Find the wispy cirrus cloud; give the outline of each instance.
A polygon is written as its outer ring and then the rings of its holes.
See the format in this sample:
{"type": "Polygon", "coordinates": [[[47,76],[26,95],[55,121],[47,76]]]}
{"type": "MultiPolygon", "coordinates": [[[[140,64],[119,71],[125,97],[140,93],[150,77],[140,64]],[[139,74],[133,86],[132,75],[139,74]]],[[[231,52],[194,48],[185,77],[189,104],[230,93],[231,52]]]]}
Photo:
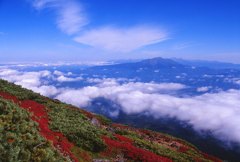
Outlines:
{"type": "Polygon", "coordinates": [[[161,42],[169,38],[167,32],[161,29],[156,27],[144,26],[136,26],[134,27],[125,28],[113,27],[104,27],[91,30],[85,32],[81,35],[75,38],[75,42],[76,41],[83,44],[89,45],[93,47],[105,50],[119,52],[129,52],[140,48],[144,46],[153,44],[161,42]]]}
{"type": "Polygon", "coordinates": [[[56,12],[57,16],[56,22],[59,29],[63,31],[65,33],[70,35],[79,32],[83,27],[84,26],[88,24],[88,20],[85,15],[82,5],[78,2],[74,0],[35,0],[33,3],[34,8],[38,10],[42,10],[47,8],[51,8],[52,9],[56,12]]]}
{"type": "Polygon", "coordinates": [[[126,28],[109,26],[97,27],[87,30],[84,28],[89,22],[85,12],[82,6],[78,1],[74,0],[34,0],[33,3],[34,8],[38,10],[49,9],[53,9],[57,14],[56,23],[59,29],[65,33],[70,35],[77,34],[74,39],[77,42],[83,44],[88,45],[94,48],[112,52],[130,52],[145,46],[161,42],[168,39],[168,33],[164,30],[158,27],[154,26],[141,25],[135,26],[131,26],[126,28]]]}

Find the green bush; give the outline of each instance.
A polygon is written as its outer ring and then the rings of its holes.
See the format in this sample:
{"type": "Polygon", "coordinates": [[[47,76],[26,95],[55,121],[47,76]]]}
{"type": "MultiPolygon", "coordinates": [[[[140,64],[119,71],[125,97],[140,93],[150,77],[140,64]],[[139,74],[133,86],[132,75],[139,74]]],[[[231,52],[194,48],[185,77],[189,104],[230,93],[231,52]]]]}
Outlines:
{"type": "Polygon", "coordinates": [[[49,113],[48,113],[51,120],[50,124],[50,128],[54,131],[59,131],[63,133],[70,141],[75,143],[78,147],[82,148],[88,151],[97,152],[101,151],[105,149],[105,145],[101,138],[102,133],[103,134],[102,130],[98,128],[91,124],[91,122],[82,114],[78,110],[68,108],[67,109],[65,104],[57,104],[49,100],[46,106],[49,108],[49,113]]]}
{"type": "Polygon", "coordinates": [[[52,147],[53,146],[44,139],[40,135],[38,129],[37,123],[31,120],[29,113],[25,110],[20,108],[12,102],[6,101],[0,98],[0,162],[10,162],[31,161],[38,162],[43,161],[47,161],[56,162],[67,161],[52,147]]]}

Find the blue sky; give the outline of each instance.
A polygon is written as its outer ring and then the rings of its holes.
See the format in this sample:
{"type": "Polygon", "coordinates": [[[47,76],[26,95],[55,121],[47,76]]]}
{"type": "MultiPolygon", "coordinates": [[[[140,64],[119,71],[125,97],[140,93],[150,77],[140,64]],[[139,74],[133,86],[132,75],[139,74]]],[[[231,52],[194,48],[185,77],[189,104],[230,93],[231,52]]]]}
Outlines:
{"type": "Polygon", "coordinates": [[[120,59],[132,59],[158,57],[175,57],[189,59],[197,59],[216,60],[234,62],[240,63],[240,1],[236,0],[203,0],[199,1],[187,0],[169,0],[167,1],[155,0],[65,0],[0,0],[0,58],[1,62],[32,61],[89,61],[120,59]]]}

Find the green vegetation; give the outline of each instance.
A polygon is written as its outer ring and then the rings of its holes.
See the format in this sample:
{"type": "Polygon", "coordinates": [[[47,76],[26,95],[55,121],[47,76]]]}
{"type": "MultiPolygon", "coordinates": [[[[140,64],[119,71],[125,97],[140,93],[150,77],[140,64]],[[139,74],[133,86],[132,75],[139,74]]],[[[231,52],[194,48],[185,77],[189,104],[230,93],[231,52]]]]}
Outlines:
{"type": "Polygon", "coordinates": [[[25,99],[33,100],[42,99],[43,97],[39,94],[35,93],[32,91],[21,87],[21,86],[13,84],[14,83],[10,83],[4,80],[1,80],[0,78],[0,90],[4,92],[10,93],[11,95],[15,96],[20,100],[27,100],[25,99]]]}
{"type": "Polygon", "coordinates": [[[38,162],[42,161],[46,161],[57,162],[66,161],[52,146],[49,142],[44,139],[39,133],[37,123],[36,123],[30,119],[30,114],[26,110],[22,109],[18,106],[11,102],[6,101],[0,98],[0,161],[5,162],[31,161],[38,162]]]}
{"type": "Polygon", "coordinates": [[[63,133],[70,141],[75,142],[75,144],[79,147],[92,152],[97,152],[101,151],[105,149],[105,145],[101,138],[102,133],[103,135],[103,130],[100,129],[95,126],[82,114],[78,110],[74,109],[66,108],[66,104],[57,104],[53,102],[49,101],[46,105],[50,110],[48,114],[51,120],[50,124],[50,128],[54,131],[59,131],[63,133]]]}
{"type": "Polygon", "coordinates": [[[101,124],[105,125],[109,125],[113,122],[111,120],[107,118],[102,115],[95,115],[98,120],[101,121],[101,124]]]}

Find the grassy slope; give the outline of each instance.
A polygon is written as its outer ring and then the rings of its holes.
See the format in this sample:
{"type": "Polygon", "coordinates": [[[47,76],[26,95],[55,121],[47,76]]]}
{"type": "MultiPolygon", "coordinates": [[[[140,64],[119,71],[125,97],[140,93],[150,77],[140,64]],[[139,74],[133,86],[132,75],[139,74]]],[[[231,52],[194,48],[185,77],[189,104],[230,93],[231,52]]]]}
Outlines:
{"type": "MultiPolygon", "coordinates": [[[[74,161],[91,161],[94,159],[106,159],[115,160],[120,158],[129,161],[180,161],[184,162],[193,161],[218,161],[218,159],[202,153],[193,146],[185,141],[166,135],[159,133],[146,130],[137,129],[117,124],[113,124],[107,119],[101,116],[84,111],[71,105],[65,104],[58,101],[47,98],[28,90],[2,80],[0,80],[0,92],[6,92],[16,97],[20,102],[26,100],[31,100],[39,104],[43,105],[46,110],[49,119],[47,127],[48,126],[52,132],[59,132],[68,139],[67,140],[75,145],[71,148],[71,152],[77,160],[74,161]],[[97,124],[91,124],[92,119],[96,119],[97,124]]],[[[56,149],[56,145],[46,144],[46,149],[52,150],[54,154],[54,158],[62,159],[67,155],[57,153],[53,147],[54,145],[56,149]]],[[[28,130],[35,132],[34,136],[38,136],[43,140],[47,140],[40,136],[35,122],[35,127],[28,130]]],[[[18,105],[13,105],[12,103],[1,100],[1,101],[14,106],[18,111],[22,111],[27,114],[26,110],[21,110],[18,105]]],[[[6,148],[15,149],[10,143],[6,148]]],[[[29,124],[32,122],[27,115],[25,120],[29,119],[29,124]]],[[[8,125],[16,125],[8,121],[8,125]]],[[[36,145],[32,145],[27,148],[32,148],[36,145]]],[[[1,138],[6,143],[7,139],[1,138]]],[[[2,123],[0,123],[0,130],[2,127],[2,123]]],[[[17,138],[21,135],[15,134],[17,138]]],[[[1,113],[0,120],[3,120],[1,113]]],[[[3,130],[5,135],[7,130],[3,130]]],[[[6,145],[1,147],[5,149],[6,145]]],[[[4,151],[9,153],[12,151],[4,151]]]]}
{"type": "Polygon", "coordinates": [[[50,143],[39,134],[38,129],[38,124],[30,119],[30,114],[26,110],[22,109],[17,105],[11,102],[1,99],[0,100],[0,161],[4,162],[33,161],[53,161],[60,162],[66,160],[52,147],[50,143]]]}

